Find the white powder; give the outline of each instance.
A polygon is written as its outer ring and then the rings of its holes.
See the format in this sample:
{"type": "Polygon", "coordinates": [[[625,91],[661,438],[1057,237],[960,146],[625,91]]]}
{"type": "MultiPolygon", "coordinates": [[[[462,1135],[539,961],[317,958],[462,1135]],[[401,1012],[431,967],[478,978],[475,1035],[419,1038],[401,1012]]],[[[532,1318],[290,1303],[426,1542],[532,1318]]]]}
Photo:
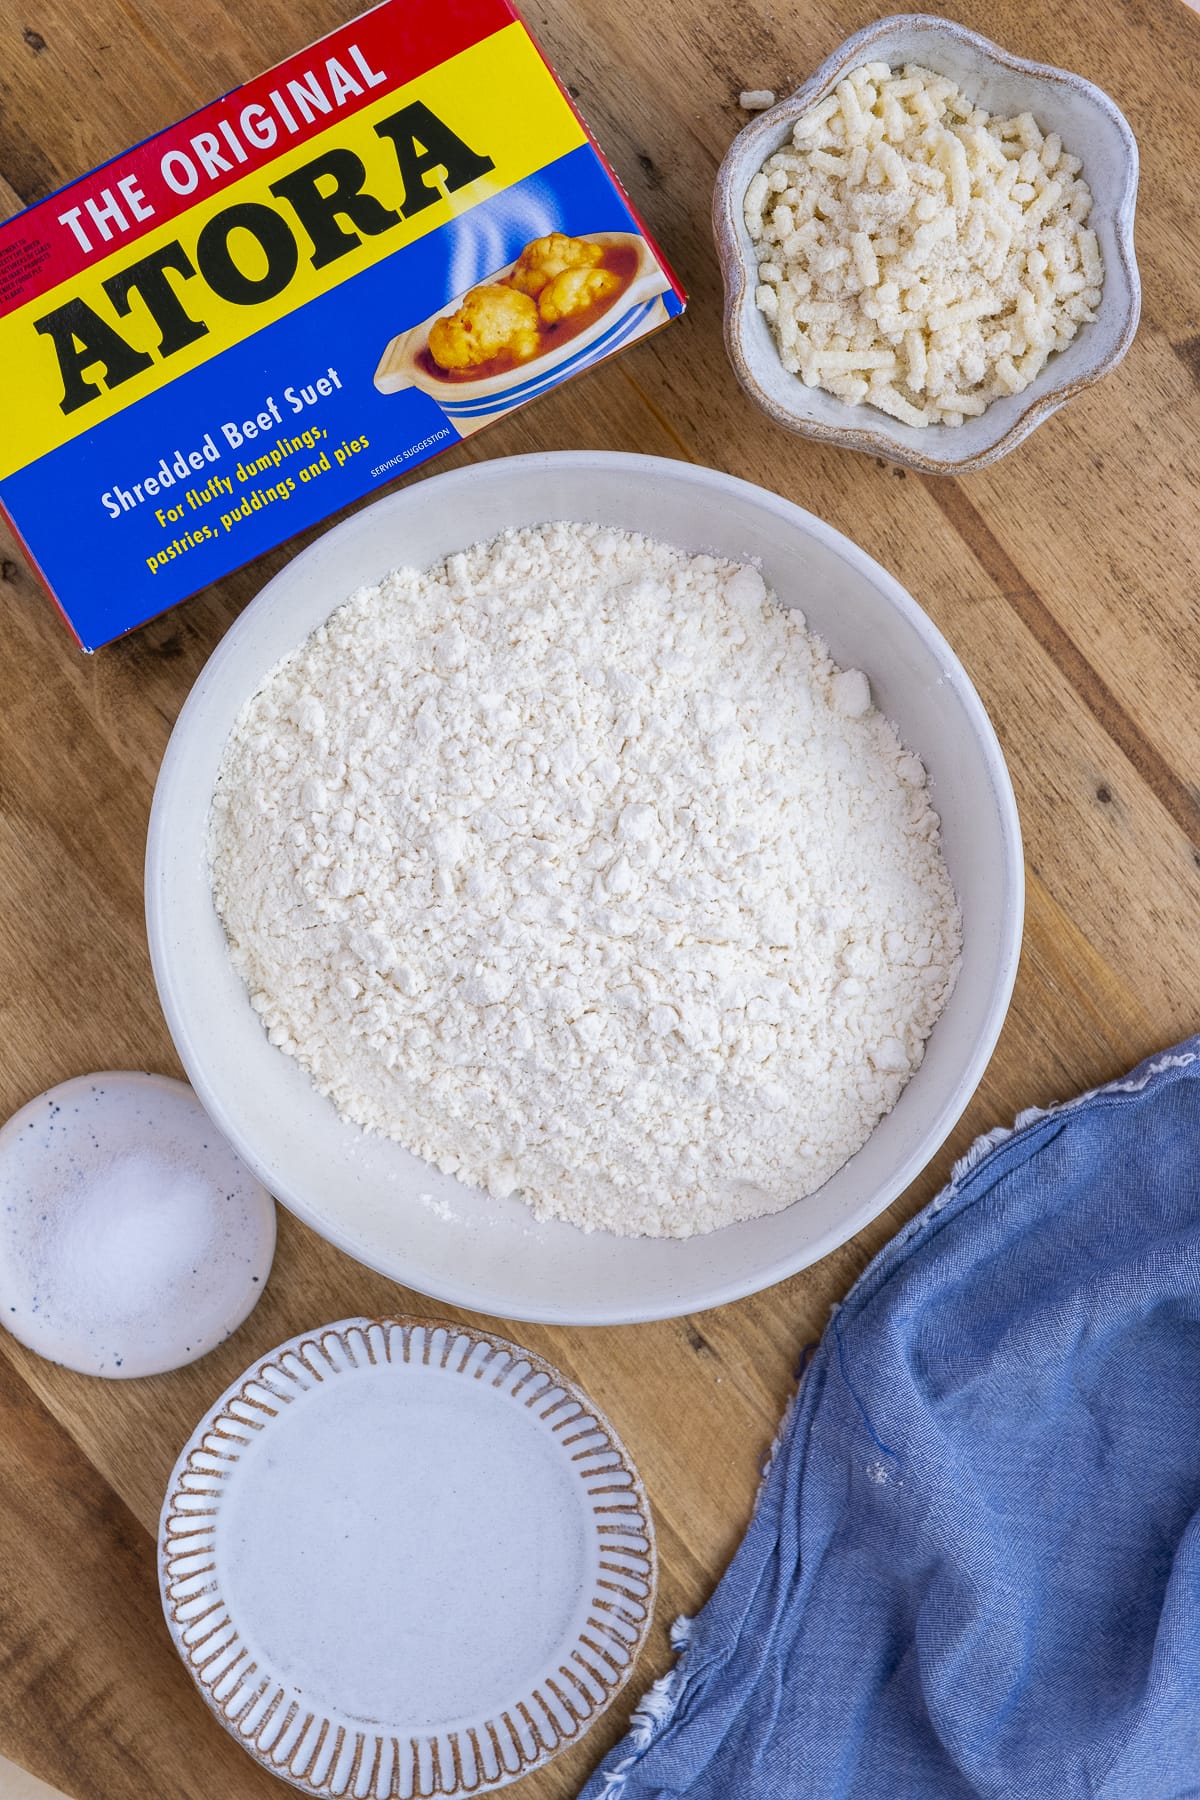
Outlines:
{"type": "Polygon", "coordinates": [[[36,1352],[84,1373],[111,1378],[139,1377],[181,1367],[222,1342],[250,1311],[270,1271],[275,1239],[274,1203],[220,1138],[189,1087],[163,1077],[127,1072],[77,1077],[37,1097],[0,1128],[0,1323],[36,1352]]]}
{"type": "Polygon", "coordinates": [[[558,524],[506,534],[428,571],[403,570],[355,596],[271,675],[233,729],[213,802],[214,892],[236,962],[273,1043],[298,1059],[346,1118],[392,1137],[458,1178],[589,1229],[682,1236],[778,1209],[815,1189],[861,1145],[908,1081],[953,984],[960,944],[959,920],[920,763],[873,707],[864,675],[838,671],[799,613],[778,606],[756,571],[597,526],[558,524]]]}

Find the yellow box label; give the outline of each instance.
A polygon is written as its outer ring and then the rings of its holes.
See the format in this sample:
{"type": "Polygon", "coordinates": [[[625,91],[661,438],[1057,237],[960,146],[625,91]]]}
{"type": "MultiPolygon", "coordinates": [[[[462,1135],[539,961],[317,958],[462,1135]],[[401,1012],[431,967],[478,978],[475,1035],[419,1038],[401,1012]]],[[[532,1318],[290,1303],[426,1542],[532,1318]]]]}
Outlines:
{"type": "MultiPolygon", "coordinates": [[[[0,367],[4,368],[8,420],[0,466],[0,480],[78,436],[490,197],[533,174],[587,141],[584,132],[524,29],[515,22],[312,138],[0,320],[0,367]]],[[[397,329],[406,322],[402,292],[397,295],[397,329]]]]}

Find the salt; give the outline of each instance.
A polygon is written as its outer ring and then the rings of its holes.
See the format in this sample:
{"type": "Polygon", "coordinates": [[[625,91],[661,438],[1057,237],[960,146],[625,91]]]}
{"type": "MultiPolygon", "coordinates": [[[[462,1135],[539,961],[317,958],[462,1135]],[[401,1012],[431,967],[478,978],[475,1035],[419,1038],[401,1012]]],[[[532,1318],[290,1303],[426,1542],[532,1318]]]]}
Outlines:
{"type": "Polygon", "coordinates": [[[189,1087],[163,1077],[128,1072],[76,1078],[29,1103],[0,1130],[0,1323],[37,1353],[87,1374],[127,1378],[176,1368],[206,1353],[242,1322],[262,1292],[272,1261],[275,1234],[274,1203],[212,1126],[189,1087]]]}

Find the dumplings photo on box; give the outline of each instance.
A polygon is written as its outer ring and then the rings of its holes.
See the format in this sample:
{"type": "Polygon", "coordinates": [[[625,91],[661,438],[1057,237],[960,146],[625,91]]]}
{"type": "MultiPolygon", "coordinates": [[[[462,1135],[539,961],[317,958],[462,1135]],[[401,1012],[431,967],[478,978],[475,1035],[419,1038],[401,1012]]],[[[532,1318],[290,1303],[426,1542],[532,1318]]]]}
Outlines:
{"type": "MultiPolygon", "coordinates": [[[[375,386],[385,394],[416,388],[434,398],[462,437],[556,384],[559,380],[668,322],[674,297],[670,277],[643,236],[629,231],[595,231],[573,234],[553,228],[527,239],[513,259],[498,268],[482,268],[496,248],[492,236],[482,244],[471,234],[475,220],[464,221],[459,267],[473,263],[481,269],[468,289],[456,291],[436,313],[390,339],[375,373],[375,386]]],[[[528,227],[522,216],[513,235],[528,227]]]]}

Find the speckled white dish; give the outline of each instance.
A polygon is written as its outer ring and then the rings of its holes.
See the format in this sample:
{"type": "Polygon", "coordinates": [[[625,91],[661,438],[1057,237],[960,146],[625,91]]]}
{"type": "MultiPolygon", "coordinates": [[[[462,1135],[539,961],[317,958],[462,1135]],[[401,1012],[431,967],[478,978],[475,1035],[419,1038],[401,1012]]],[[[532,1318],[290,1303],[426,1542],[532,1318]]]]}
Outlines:
{"type": "Polygon", "coordinates": [[[1140,286],[1132,237],[1140,160],[1134,135],[1124,115],[1106,93],[1079,75],[1018,57],[951,20],[919,14],[883,17],[846,40],[799,89],[741,130],[717,172],[712,222],[725,283],[725,341],[734,370],[745,391],[779,424],[817,440],[888,459],[927,473],[963,474],[983,467],[1006,454],[1062,405],[1116,367],[1134,338],[1140,312],[1140,286]],[[744,222],[744,198],[752,178],[769,156],[789,142],[795,120],[828,95],[848,71],[872,59],[896,66],[913,61],[954,79],[970,97],[990,111],[1010,116],[1028,109],[1044,130],[1057,131],[1068,151],[1080,157],[1095,202],[1089,223],[1097,233],[1106,272],[1097,319],[1081,328],[1066,350],[1055,354],[1024,393],[997,400],[981,415],[956,426],[909,427],[865,404],[853,407],[784,370],[767,321],[755,304],[758,256],[744,222]]]}
{"type": "Polygon", "coordinates": [[[598,1324],[671,1316],[725,1303],[788,1276],[831,1250],[880,1213],[919,1172],[950,1131],[980,1079],[1003,1022],[1020,952],[1024,892],[1020,829],[1003,754],[966,672],[931,620],[888,573],[840,533],[781,497],[728,475],[681,462],[609,452],[573,452],[498,459],[431,477],[378,501],[327,533],[282,570],[235,623],[202,673],[180,715],[159,774],[146,853],[147,932],[160,998],[179,1054],[209,1113],[278,1197],[332,1242],[396,1279],[453,1304],[514,1318],[598,1324]],[[212,793],[229,730],[266,675],[350,594],[403,563],[426,567],[473,542],[550,519],[587,520],[735,559],[757,557],[783,604],[800,606],[839,664],[867,671],[878,704],[929,769],[948,867],[963,912],[963,970],[914,1078],[859,1151],[815,1193],[778,1213],[682,1240],[621,1237],[536,1219],[516,1196],[496,1200],[441,1173],[394,1142],[344,1121],[296,1062],[270,1044],[232,962],[213,902],[207,843],[212,793]]]}
{"type": "Polygon", "coordinates": [[[217,1132],[188,1085],[162,1076],[132,1072],[87,1075],[70,1080],[30,1101],[0,1129],[0,1324],[39,1355],[86,1374],[128,1379],[176,1369],[207,1353],[241,1324],[262,1294],[275,1250],[275,1209],[271,1197],[217,1132]]]}
{"type": "Polygon", "coordinates": [[[160,1526],[160,1580],[168,1628],[202,1695],[228,1730],[268,1770],[322,1800],[464,1795],[503,1786],[569,1744],[608,1706],[631,1672],[652,1619],[656,1560],[649,1508],[635,1469],[606,1420],[580,1391],[530,1351],[461,1326],[408,1319],[353,1319],[293,1338],[234,1383],[196,1429],[171,1475],[160,1526]]]}

